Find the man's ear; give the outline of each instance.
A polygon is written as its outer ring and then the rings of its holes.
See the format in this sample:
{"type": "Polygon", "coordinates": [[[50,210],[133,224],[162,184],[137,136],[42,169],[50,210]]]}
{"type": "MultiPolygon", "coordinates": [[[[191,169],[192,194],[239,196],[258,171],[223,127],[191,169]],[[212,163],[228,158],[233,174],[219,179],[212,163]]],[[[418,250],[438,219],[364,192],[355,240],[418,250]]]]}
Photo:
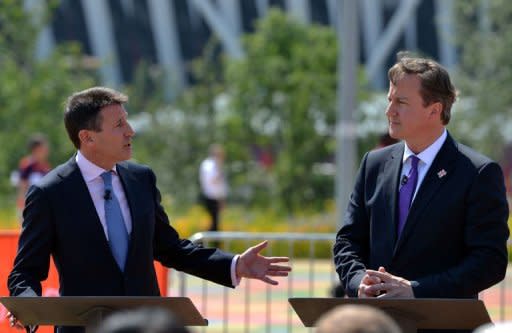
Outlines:
{"type": "Polygon", "coordinates": [[[94,140],[92,136],[91,135],[90,131],[86,130],[80,130],[78,134],[78,136],[82,145],[85,145],[93,142],[94,140]]]}
{"type": "Polygon", "coordinates": [[[430,117],[440,117],[443,107],[442,103],[440,102],[434,102],[430,107],[430,117]]]}

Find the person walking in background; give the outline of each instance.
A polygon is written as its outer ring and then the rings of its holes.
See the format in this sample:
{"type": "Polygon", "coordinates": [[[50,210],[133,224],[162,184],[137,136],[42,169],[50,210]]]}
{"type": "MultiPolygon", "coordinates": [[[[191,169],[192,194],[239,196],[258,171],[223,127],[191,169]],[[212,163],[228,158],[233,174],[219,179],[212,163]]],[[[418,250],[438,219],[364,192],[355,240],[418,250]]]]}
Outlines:
{"type": "Polygon", "coordinates": [[[24,157],[20,160],[18,169],[17,192],[17,199],[16,203],[18,214],[21,221],[21,213],[25,205],[25,197],[29,187],[35,184],[41,180],[41,178],[49,172],[51,168],[48,161],[49,151],[49,145],[45,136],[39,133],[31,136],[28,142],[29,155],[24,157]]]}
{"type": "MultiPolygon", "coordinates": [[[[68,160],[51,171],[27,192],[23,223],[13,268],[8,278],[8,288],[12,296],[41,296],[41,283],[48,275],[50,256],[54,260],[59,276],[59,296],[160,296],[154,265],[155,259],[164,265],[228,287],[236,287],[242,278],[254,278],[273,285],[278,283],[273,277],[287,276],[291,268],[277,263],[289,261],[287,257],[266,257],[259,254],[268,244],[263,242],[237,255],[214,248],[205,248],[180,237],[177,231],[170,225],[168,217],[162,205],[155,174],[149,167],[128,161],[132,155],[132,140],[135,133],[128,121],[128,115],[124,107],[129,97],[112,89],[101,87],[95,87],[70,95],[65,108],[64,121],[68,135],[78,152],[68,160]]],[[[81,333],[85,330],[80,327],[57,327],[57,333],[81,333]]],[[[10,322],[12,326],[20,325],[11,313],[10,322]]]]}
{"type": "Polygon", "coordinates": [[[434,60],[404,56],[388,71],[389,83],[387,115],[390,136],[404,141],[366,153],[362,160],[342,226],[337,234],[334,249],[335,266],[345,290],[350,297],[413,298],[477,298],[479,292],[499,282],[504,278],[508,264],[507,241],[509,234],[507,223],[509,213],[502,170],[497,163],[454,140],[444,127],[450,122],[451,107],[456,98],[456,91],[446,70],[434,60]]]}
{"type": "Polygon", "coordinates": [[[219,226],[220,212],[223,209],[228,192],[228,187],[223,168],[225,156],[225,152],[222,146],[218,144],[212,144],[209,149],[209,156],[201,163],[199,172],[200,194],[200,200],[210,216],[210,222],[211,220],[209,231],[219,231],[219,226]]]}

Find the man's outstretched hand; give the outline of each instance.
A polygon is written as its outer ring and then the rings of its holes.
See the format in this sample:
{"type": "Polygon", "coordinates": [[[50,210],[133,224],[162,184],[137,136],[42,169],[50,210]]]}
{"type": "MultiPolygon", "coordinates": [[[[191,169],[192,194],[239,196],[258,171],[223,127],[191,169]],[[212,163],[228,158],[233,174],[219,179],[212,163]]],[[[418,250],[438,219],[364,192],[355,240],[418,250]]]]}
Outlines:
{"type": "Polygon", "coordinates": [[[236,266],[236,274],[238,278],[245,278],[258,279],[266,283],[273,285],[278,285],[277,281],[270,278],[271,277],[288,276],[288,274],[291,270],[291,267],[282,265],[275,265],[278,263],[282,263],[290,261],[288,257],[264,257],[258,253],[268,246],[268,242],[264,241],[254,246],[249,248],[239,256],[236,266]]]}

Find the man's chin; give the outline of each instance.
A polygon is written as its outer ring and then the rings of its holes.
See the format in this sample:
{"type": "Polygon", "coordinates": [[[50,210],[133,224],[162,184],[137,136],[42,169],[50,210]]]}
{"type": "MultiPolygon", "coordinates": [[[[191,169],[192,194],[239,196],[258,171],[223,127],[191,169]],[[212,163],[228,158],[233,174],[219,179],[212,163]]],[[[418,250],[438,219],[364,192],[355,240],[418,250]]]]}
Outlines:
{"type": "Polygon", "coordinates": [[[125,147],[124,154],[124,160],[130,160],[132,157],[132,148],[130,145],[129,147],[125,147]]]}
{"type": "Polygon", "coordinates": [[[388,133],[390,137],[397,140],[401,140],[402,138],[399,132],[400,131],[395,130],[391,125],[388,129],[388,133]]]}
{"type": "Polygon", "coordinates": [[[131,159],[132,158],[132,154],[131,153],[129,154],[124,154],[121,158],[120,156],[120,161],[127,161],[131,159]]]}

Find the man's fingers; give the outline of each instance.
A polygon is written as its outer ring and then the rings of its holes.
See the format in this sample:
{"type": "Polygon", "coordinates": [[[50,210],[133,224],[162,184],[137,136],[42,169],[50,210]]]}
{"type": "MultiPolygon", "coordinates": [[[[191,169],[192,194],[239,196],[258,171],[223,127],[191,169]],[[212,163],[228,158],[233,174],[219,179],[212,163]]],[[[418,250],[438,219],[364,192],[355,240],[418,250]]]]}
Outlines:
{"type": "Polygon", "coordinates": [[[379,296],[377,297],[382,298],[394,298],[407,297],[402,294],[402,290],[399,288],[394,288],[379,296]]]}
{"type": "Polygon", "coordinates": [[[382,298],[386,299],[387,298],[391,298],[395,297],[395,293],[391,291],[389,292],[383,293],[377,296],[377,298],[382,298]]]}
{"type": "Polygon", "coordinates": [[[260,280],[268,284],[273,285],[278,285],[278,281],[273,280],[271,279],[267,276],[264,277],[260,279],[260,280]]]}
{"type": "Polygon", "coordinates": [[[288,272],[284,271],[268,271],[266,275],[269,276],[276,276],[285,277],[289,275],[288,272]]]}
{"type": "Polygon", "coordinates": [[[371,285],[375,284],[378,284],[382,282],[382,281],[379,277],[373,276],[369,276],[368,282],[370,283],[367,283],[371,285]]]}
{"type": "Polygon", "coordinates": [[[251,250],[252,251],[256,251],[254,252],[258,253],[268,246],[268,241],[266,240],[250,248],[251,250]]]}
{"type": "Polygon", "coordinates": [[[368,286],[362,284],[361,286],[360,284],[358,295],[359,298],[367,298],[374,297],[374,295],[367,292],[368,290],[368,286]]]}
{"type": "Polygon", "coordinates": [[[383,294],[381,293],[385,293],[387,294],[396,289],[399,286],[395,283],[381,283],[373,285],[367,287],[367,293],[369,293],[373,294],[377,296],[383,294]]]}
{"type": "Polygon", "coordinates": [[[287,266],[277,265],[270,265],[268,269],[270,271],[284,271],[288,272],[291,271],[291,267],[287,266]]]}
{"type": "Polygon", "coordinates": [[[386,272],[382,272],[373,270],[366,270],[366,273],[371,277],[376,277],[380,279],[381,281],[388,282],[391,278],[392,280],[393,276],[386,272]]]}
{"type": "Polygon", "coordinates": [[[271,263],[278,263],[289,262],[289,257],[267,257],[267,260],[271,263]]]}
{"type": "Polygon", "coordinates": [[[375,276],[371,276],[367,274],[363,277],[362,282],[362,283],[367,285],[371,285],[379,283],[381,283],[381,279],[375,276]]]}
{"type": "Polygon", "coordinates": [[[380,284],[376,284],[369,286],[367,286],[366,291],[367,293],[374,294],[378,294],[382,291],[387,291],[385,283],[378,283],[380,284]]]}

